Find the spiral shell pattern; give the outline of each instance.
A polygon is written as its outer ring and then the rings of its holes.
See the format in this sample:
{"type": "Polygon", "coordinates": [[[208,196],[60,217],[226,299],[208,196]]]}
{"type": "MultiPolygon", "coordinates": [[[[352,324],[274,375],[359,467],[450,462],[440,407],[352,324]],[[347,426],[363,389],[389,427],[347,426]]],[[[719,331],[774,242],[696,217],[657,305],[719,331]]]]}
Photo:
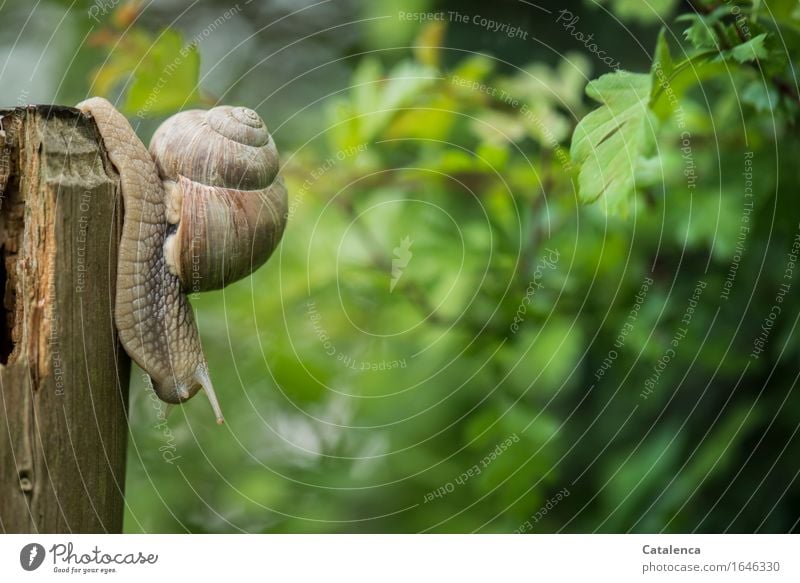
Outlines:
{"type": "Polygon", "coordinates": [[[156,131],[149,147],[167,192],[167,220],[172,224],[164,248],[167,265],[180,279],[185,291],[190,292],[218,289],[248,275],[268,259],[283,235],[288,208],[286,188],[279,174],[278,152],[267,127],[255,111],[242,107],[220,106],[207,111],[189,109],[170,118],[156,131]]]}

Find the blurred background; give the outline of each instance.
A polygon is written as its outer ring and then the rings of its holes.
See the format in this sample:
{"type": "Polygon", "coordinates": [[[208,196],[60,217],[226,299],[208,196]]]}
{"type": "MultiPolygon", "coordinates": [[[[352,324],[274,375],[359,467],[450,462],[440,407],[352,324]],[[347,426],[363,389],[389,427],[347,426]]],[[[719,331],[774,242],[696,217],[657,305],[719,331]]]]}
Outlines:
{"type": "Polygon", "coordinates": [[[162,120],[180,109],[224,103],[254,107],[267,122],[280,151],[290,195],[289,223],[279,250],[253,277],[192,300],[227,424],[217,428],[204,397],[197,397],[162,422],[137,369],[133,373],[125,530],[133,532],[784,532],[799,529],[798,295],[792,244],[798,234],[797,62],[800,15],[797,1],[499,1],[194,1],[0,1],[0,103],[76,103],[89,95],[105,95],[124,112],[145,143],[162,120]],[[577,124],[600,105],[584,93],[588,82],[616,69],[649,73],[661,27],[676,62],[742,22],[769,40],[753,56],[690,69],[697,83],[683,87],[670,115],[663,115],[647,161],[636,166],[635,189],[614,207],[585,203],[571,140],[577,124]]]}

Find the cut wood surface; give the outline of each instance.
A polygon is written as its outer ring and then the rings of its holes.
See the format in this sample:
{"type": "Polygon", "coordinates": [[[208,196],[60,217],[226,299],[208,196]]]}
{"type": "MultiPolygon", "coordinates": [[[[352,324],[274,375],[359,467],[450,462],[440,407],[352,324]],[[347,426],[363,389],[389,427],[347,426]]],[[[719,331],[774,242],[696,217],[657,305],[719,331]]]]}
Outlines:
{"type": "Polygon", "coordinates": [[[130,361],[117,341],[113,318],[118,243],[121,229],[122,203],[117,172],[110,164],[93,121],[73,108],[42,106],[0,109],[0,289],[3,295],[0,330],[0,532],[120,532],[122,527],[130,361]]]}

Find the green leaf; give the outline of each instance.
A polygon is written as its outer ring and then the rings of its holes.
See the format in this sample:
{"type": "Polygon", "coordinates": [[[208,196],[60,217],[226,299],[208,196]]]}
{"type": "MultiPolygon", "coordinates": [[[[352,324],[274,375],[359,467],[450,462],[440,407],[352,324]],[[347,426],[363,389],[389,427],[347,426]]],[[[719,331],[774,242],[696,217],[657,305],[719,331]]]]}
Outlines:
{"type": "Polygon", "coordinates": [[[363,60],[353,74],[352,85],[352,100],[354,108],[356,112],[371,112],[377,108],[380,100],[380,81],[383,74],[383,70],[380,61],[373,57],[368,57],[363,60]]]}
{"type": "Polygon", "coordinates": [[[760,113],[771,111],[777,104],[779,99],[779,95],[777,91],[773,86],[762,79],[751,81],[742,91],[741,96],[742,101],[754,107],[760,113]]]}
{"type": "Polygon", "coordinates": [[[446,32],[446,26],[444,21],[435,21],[427,24],[421,31],[416,39],[414,47],[414,53],[417,61],[426,66],[433,68],[438,68],[441,62],[441,48],[446,32]]]}
{"type": "Polygon", "coordinates": [[[124,107],[127,113],[134,113],[139,116],[166,114],[196,104],[199,100],[198,86],[200,62],[198,50],[194,44],[184,47],[182,37],[177,31],[165,30],[154,43],[133,72],[134,81],[128,92],[124,107]]]}
{"type": "Polygon", "coordinates": [[[695,48],[700,49],[712,48],[717,46],[717,39],[712,27],[718,18],[713,15],[704,17],[697,14],[685,14],[676,18],[676,22],[689,21],[690,25],[683,33],[686,40],[692,44],[695,48]]]}
{"type": "Polygon", "coordinates": [[[476,152],[476,156],[481,166],[492,172],[499,172],[503,170],[509,158],[509,151],[507,146],[488,141],[478,145],[476,152]]]}
{"type": "Polygon", "coordinates": [[[604,75],[588,84],[586,94],[603,105],[583,118],[574,131],[570,153],[573,159],[580,165],[579,181],[579,199],[585,203],[591,203],[603,197],[604,209],[608,214],[627,215],[635,184],[634,175],[646,145],[646,129],[651,118],[648,103],[651,91],[651,76],[646,74],[636,74],[620,71],[604,75]]]}
{"type": "Polygon", "coordinates": [[[462,60],[452,72],[451,78],[458,78],[471,81],[480,81],[487,77],[494,69],[496,62],[485,55],[477,53],[469,56],[462,60]]]}
{"type": "Polygon", "coordinates": [[[666,29],[662,28],[659,34],[656,46],[653,64],[651,68],[652,84],[654,89],[658,84],[659,80],[657,78],[656,71],[661,71],[665,77],[669,77],[672,73],[674,69],[674,64],[666,37],[666,29]]]}
{"type": "Polygon", "coordinates": [[[361,141],[371,141],[384,131],[394,117],[401,113],[400,109],[410,104],[421,90],[432,83],[436,75],[435,70],[412,62],[404,62],[395,67],[386,78],[378,83],[370,82],[379,74],[380,68],[374,65],[363,71],[354,79],[354,83],[364,83],[354,96],[356,115],[363,115],[359,120],[361,141]]]}
{"type": "Polygon", "coordinates": [[[724,471],[739,464],[736,453],[748,437],[750,428],[758,427],[759,420],[763,418],[763,412],[756,408],[741,407],[727,412],[722,420],[713,426],[713,432],[706,436],[698,448],[697,454],[690,457],[685,470],[677,474],[675,482],[661,503],[673,509],[684,503],[691,492],[696,492],[699,486],[707,479],[711,470],[724,471]]]}
{"type": "MultiPolygon", "coordinates": [[[[658,36],[653,63],[651,67],[651,84],[650,107],[661,119],[666,119],[671,113],[671,109],[672,103],[666,103],[666,107],[653,107],[659,103],[658,98],[661,92],[667,90],[672,91],[671,84],[671,76],[673,75],[675,67],[666,37],[666,29],[662,28],[658,36]]],[[[673,99],[678,100],[677,95],[673,99]]]]}
{"type": "Polygon", "coordinates": [[[733,48],[730,53],[734,60],[740,63],[752,62],[767,57],[767,51],[764,45],[764,41],[766,37],[766,32],[752,38],[746,42],[733,48]]]}
{"type": "Polygon", "coordinates": [[[104,97],[111,98],[113,90],[128,78],[144,58],[152,44],[153,40],[151,36],[139,29],[134,28],[125,36],[120,49],[112,51],[104,62],[95,72],[92,83],[92,93],[104,97]]]}
{"type": "Polygon", "coordinates": [[[527,103],[530,107],[551,105],[568,109],[581,107],[583,99],[583,91],[585,83],[591,72],[591,64],[584,54],[577,53],[567,53],[557,65],[553,66],[540,63],[535,63],[527,66],[508,79],[500,80],[501,88],[505,89],[507,93],[527,103]]]}
{"type": "Polygon", "coordinates": [[[691,88],[708,79],[729,74],[728,66],[723,60],[717,59],[718,52],[714,49],[698,53],[674,65],[670,76],[662,75],[654,68],[653,73],[653,84],[650,101],[650,108],[662,121],[680,112],[683,96],[691,88]]]}
{"type": "Polygon", "coordinates": [[[353,74],[349,99],[336,99],[327,108],[331,125],[329,135],[333,146],[338,149],[345,149],[357,146],[391,134],[394,137],[403,137],[403,127],[413,134],[418,134],[415,127],[420,118],[425,118],[422,122],[430,122],[430,117],[426,114],[423,99],[430,99],[430,95],[424,95],[422,91],[439,78],[436,70],[418,63],[408,61],[399,63],[386,76],[378,59],[365,58],[353,74]],[[421,105],[419,110],[409,109],[409,105],[421,105]],[[399,120],[399,127],[393,124],[399,120]]]}
{"type": "Polygon", "coordinates": [[[519,142],[524,138],[525,132],[525,127],[520,121],[518,116],[502,112],[488,111],[481,113],[480,117],[475,119],[470,125],[472,132],[483,140],[489,142],[499,145],[509,142],[519,142]]]}
{"type": "Polygon", "coordinates": [[[436,70],[410,62],[405,62],[398,65],[391,71],[381,93],[381,109],[390,110],[407,105],[424,88],[432,83],[438,76],[436,70]]]}
{"type": "Polygon", "coordinates": [[[387,139],[398,139],[415,138],[429,140],[445,140],[458,118],[457,113],[459,105],[456,100],[448,95],[439,95],[423,106],[406,109],[398,113],[383,133],[383,137],[387,139]]]}

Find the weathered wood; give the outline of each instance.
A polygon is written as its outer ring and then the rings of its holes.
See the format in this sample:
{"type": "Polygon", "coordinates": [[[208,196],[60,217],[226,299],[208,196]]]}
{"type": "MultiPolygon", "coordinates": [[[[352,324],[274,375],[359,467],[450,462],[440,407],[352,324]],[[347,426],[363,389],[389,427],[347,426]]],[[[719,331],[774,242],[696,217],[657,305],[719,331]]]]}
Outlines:
{"type": "Polygon", "coordinates": [[[0,320],[0,530],[6,532],[120,532],[122,527],[127,419],[127,402],[130,362],[117,341],[113,318],[117,249],[121,227],[121,201],[118,176],[108,160],[93,122],[72,108],[34,106],[0,111],[0,292],[3,296],[0,320]]]}

